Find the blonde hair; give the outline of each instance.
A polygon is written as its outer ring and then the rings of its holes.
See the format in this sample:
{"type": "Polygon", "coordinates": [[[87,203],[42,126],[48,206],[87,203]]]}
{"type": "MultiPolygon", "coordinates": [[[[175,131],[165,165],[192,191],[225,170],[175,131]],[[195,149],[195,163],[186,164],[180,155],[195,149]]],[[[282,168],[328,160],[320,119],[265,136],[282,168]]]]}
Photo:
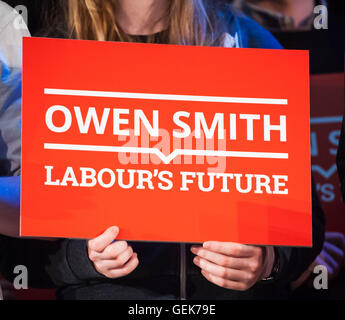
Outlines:
{"type": "MultiPolygon", "coordinates": [[[[224,46],[226,31],[226,24],[215,4],[215,0],[170,0],[169,13],[169,27],[166,33],[165,43],[187,45],[212,46],[224,46]]],[[[66,13],[69,30],[69,36],[72,38],[88,40],[113,41],[134,41],[134,37],[125,34],[117,23],[115,14],[117,4],[117,0],[68,0],[68,4],[66,13]]],[[[152,42],[154,38],[149,36],[147,42],[152,42]]]]}

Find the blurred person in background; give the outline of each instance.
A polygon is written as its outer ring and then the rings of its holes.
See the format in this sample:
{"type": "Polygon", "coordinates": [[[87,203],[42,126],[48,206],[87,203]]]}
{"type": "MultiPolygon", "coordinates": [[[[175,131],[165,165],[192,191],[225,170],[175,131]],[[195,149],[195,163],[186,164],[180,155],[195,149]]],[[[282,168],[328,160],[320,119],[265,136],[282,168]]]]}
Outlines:
{"type": "MultiPolygon", "coordinates": [[[[23,19],[16,11],[1,1],[0,2],[0,234],[12,236],[18,236],[19,224],[19,206],[20,192],[19,188],[20,160],[21,162],[20,154],[21,150],[20,145],[21,105],[21,73],[22,55],[21,45],[22,37],[30,35],[23,19]]],[[[0,289],[1,297],[6,299],[13,298],[13,286],[6,281],[0,279],[0,289]],[[1,284],[3,288],[1,293],[1,284]]],[[[2,252],[0,239],[0,260],[2,252]]]]}
{"type": "Polygon", "coordinates": [[[315,15],[314,12],[314,8],[319,5],[327,5],[326,0],[250,0],[234,0],[234,6],[272,32],[312,30],[314,26],[315,15]]]}
{"type": "Polygon", "coordinates": [[[21,161],[21,136],[20,132],[21,120],[21,78],[22,56],[22,36],[30,36],[29,32],[22,18],[16,11],[0,1],[0,191],[0,233],[10,235],[18,235],[19,225],[19,221],[18,202],[20,197],[19,184],[19,180],[21,161]]]}
{"type": "MultiPolygon", "coordinates": [[[[335,12],[334,7],[328,7],[328,3],[333,2],[324,0],[234,0],[233,3],[236,8],[262,25],[273,33],[284,47],[288,49],[306,49],[310,50],[311,62],[311,73],[343,72],[344,64],[344,45],[342,32],[344,24],[341,12],[335,12]],[[314,24],[316,17],[322,12],[318,10],[314,11],[315,7],[320,5],[325,6],[327,10],[323,12],[326,14],[319,22],[324,23],[327,29],[321,30],[316,30],[314,24]]],[[[322,251],[312,264],[298,280],[292,283],[292,289],[296,289],[306,282],[311,287],[314,267],[321,264],[327,267],[329,280],[336,280],[339,275],[343,276],[344,272],[345,238],[343,233],[339,232],[325,232],[325,240],[322,251]]],[[[338,157],[339,165],[345,161],[341,150],[338,157]]],[[[344,133],[340,140],[340,145],[344,146],[344,133]]],[[[342,180],[344,178],[343,171],[339,171],[342,180]]]]}
{"type": "Polygon", "coordinates": [[[286,49],[299,49],[310,50],[310,58],[311,74],[317,74],[344,71],[344,39],[343,32],[345,28],[345,19],[344,2],[336,0],[234,0],[229,2],[233,2],[234,7],[259,23],[271,32],[283,46],[286,49]],[[316,29],[314,23],[319,24],[316,29]]]}

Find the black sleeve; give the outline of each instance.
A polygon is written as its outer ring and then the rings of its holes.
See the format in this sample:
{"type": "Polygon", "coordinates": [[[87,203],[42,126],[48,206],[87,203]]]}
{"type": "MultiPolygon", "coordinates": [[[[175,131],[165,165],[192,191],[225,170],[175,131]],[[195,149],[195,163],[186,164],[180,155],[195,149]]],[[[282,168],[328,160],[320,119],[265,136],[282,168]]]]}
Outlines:
{"type": "Polygon", "coordinates": [[[337,157],[337,163],[339,178],[340,178],[341,188],[343,199],[345,202],[345,112],[344,115],[341,132],[337,157]]]}
{"type": "Polygon", "coordinates": [[[299,278],[300,275],[305,272],[321,251],[323,246],[325,233],[325,216],[317,194],[315,182],[312,180],[312,218],[313,240],[313,245],[311,248],[297,247],[277,247],[276,252],[278,256],[279,266],[279,271],[277,277],[277,281],[281,281],[287,284],[299,278]]]}
{"type": "Polygon", "coordinates": [[[34,288],[55,288],[63,286],[74,285],[80,284],[89,280],[106,278],[97,272],[88,257],[86,241],[82,240],[59,240],[54,242],[46,241],[23,239],[16,239],[0,236],[0,243],[1,252],[0,257],[0,271],[7,280],[12,281],[16,275],[12,274],[16,265],[25,265],[28,269],[29,287],[34,288]]]}

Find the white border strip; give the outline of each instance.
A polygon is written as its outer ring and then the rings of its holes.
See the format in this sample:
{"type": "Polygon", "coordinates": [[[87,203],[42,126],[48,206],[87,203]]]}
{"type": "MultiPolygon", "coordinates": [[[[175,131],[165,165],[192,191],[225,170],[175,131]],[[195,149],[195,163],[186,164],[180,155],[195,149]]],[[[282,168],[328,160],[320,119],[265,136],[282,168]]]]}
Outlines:
{"type": "Polygon", "coordinates": [[[288,105],[288,99],[276,99],[254,98],[223,97],[209,96],[178,95],[164,94],[133,93],[123,92],[92,91],[84,90],[74,90],[58,89],[54,89],[44,88],[44,94],[49,95],[77,96],[90,97],[117,98],[135,99],[156,100],[184,101],[203,102],[231,103],[252,104],[282,105],[288,105]]]}
{"type": "Polygon", "coordinates": [[[44,143],[44,149],[49,150],[79,151],[103,152],[124,153],[154,154],[162,160],[166,164],[170,163],[173,159],[180,155],[191,156],[202,156],[221,157],[244,158],[269,159],[288,159],[289,157],[288,153],[280,153],[258,152],[225,151],[207,150],[189,150],[177,149],[173,151],[170,155],[166,156],[159,150],[155,148],[122,147],[112,146],[81,145],[64,144],[44,143]]]}

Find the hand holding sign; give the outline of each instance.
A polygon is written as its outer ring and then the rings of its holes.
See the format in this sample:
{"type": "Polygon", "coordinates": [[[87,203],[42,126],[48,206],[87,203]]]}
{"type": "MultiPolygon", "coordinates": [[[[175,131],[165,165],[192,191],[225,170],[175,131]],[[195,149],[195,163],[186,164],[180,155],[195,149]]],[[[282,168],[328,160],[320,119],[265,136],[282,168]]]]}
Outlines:
{"type": "Polygon", "coordinates": [[[201,272],[207,280],[221,287],[233,290],[245,291],[252,287],[258,281],[271,274],[274,257],[274,251],[267,247],[265,255],[265,248],[261,247],[244,245],[235,243],[217,242],[205,242],[202,247],[193,246],[191,250],[196,256],[194,259],[194,263],[201,268],[201,272]],[[271,257],[271,251],[273,256],[271,257]]]}
{"type": "Polygon", "coordinates": [[[126,241],[120,241],[114,242],[120,230],[116,227],[111,227],[104,232],[103,234],[96,238],[88,241],[87,245],[89,258],[94,264],[97,271],[107,277],[112,279],[123,277],[131,273],[137,268],[139,261],[136,254],[126,241]]]}

